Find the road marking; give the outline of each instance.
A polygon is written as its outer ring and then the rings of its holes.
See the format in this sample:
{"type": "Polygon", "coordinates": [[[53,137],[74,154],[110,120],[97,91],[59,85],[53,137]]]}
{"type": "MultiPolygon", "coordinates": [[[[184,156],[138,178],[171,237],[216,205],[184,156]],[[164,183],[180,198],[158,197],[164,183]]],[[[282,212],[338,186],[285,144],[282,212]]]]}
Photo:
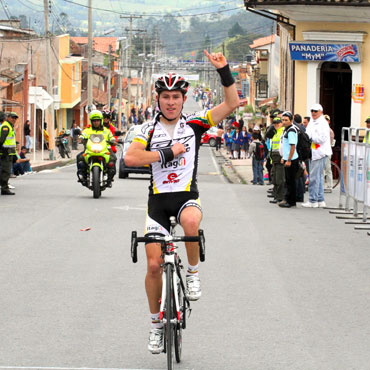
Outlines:
{"type": "Polygon", "coordinates": [[[217,175],[219,175],[224,183],[226,183],[226,181],[224,177],[219,171],[219,167],[216,161],[213,153],[211,147],[209,147],[209,151],[211,151],[211,156],[214,166],[216,170],[217,175]]]}
{"type": "Polygon", "coordinates": [[[113,209],[124,210],[124,211],[135,210],[146,211],[146,208],[137,207],[133,207],[126,205],[124,206],[120,206],[112,207],[113,209]]]}

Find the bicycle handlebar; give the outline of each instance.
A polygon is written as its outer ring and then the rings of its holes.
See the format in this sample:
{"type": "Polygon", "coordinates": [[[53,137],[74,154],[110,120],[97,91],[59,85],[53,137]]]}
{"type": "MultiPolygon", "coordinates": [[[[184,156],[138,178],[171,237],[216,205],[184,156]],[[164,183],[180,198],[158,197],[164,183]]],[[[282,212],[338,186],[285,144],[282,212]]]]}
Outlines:
{"type": "Polygon", "coordinates": [[[205,257],[205,240],[203,230],[199,229],[198,236],[159,236],[141,237],[137,237],[137,232],[132,230],[131,243],[131,255],[133,263],[137,263],[137,249],[138,243],[159,243],[163,244],[175,242],[199,242],[200,261],[204,263],[205,257]]]}
{"type": "Polygon", "coordinates": [[[142,242],[149,243],[157,243],[176,242],[199,242],[201,237],[197,236],[172,236],[169,240],[165,237],[161,236],[152,236],[150,237],[137,237],[136,239],[137,243],[144,243],[142,242]]]}

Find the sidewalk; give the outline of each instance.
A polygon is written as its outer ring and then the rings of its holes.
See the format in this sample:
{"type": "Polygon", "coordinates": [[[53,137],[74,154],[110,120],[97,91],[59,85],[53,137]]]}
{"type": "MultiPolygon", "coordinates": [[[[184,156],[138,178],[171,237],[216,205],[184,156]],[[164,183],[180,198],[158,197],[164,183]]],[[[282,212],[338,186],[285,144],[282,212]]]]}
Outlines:
{"type": "Polygon", "coordinates": [[[58,148],[54,148],[54,160],[49,159],[49,155],[50,155],[48,150],[44,150],[44,155],[42,159],[42,150],[37,150],[34,156],[33,152],[27,154],[26,157],[30,159],[30,162],[33,172],[37,172],[49,169],[53,169],[57,167],[61,167],[67,165],[71,163],[75,163],[75,159],[78,153],[82,151],[83,147],[80,143],[77,150],[72,150],[69,154],[70,158],[63,158],[60,156],[58,148]]]}
{"type": "Polygon", "coordinates": [[[246,184],[251,184],[253,178],[252,159],[250,158],[233,160],[235,159],[230,159],[226,152],[225,148],[221,148],[218,152],[212,147],[213,154],[220,165],[223,172],[230,182],[234,182],[246,184]]]}

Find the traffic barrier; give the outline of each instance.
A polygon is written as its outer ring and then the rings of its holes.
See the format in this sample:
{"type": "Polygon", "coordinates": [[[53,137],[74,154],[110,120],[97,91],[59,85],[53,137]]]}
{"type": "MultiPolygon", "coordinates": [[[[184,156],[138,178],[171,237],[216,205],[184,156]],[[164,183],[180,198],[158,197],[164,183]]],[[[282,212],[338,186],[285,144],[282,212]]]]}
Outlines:
{"type": "Polygon", "coordinates": [[[343,208],[342,198],[345,198],[345,211],[350,212],[351,201],[353,204],[353,215],[357,218],[361,213],[363,222],[367,222],[368,208],[370,205],[370,144],[369,140],[370,134],[370,130],[363,128],[350,128],[342,128],[341,159],[341,177],[339,207],[343,208]],[[362,137],[368,138],[364,143],[360,138],[362,137]],[[360,213],[359,208],[362,204],[363,209],[360,213]]]}

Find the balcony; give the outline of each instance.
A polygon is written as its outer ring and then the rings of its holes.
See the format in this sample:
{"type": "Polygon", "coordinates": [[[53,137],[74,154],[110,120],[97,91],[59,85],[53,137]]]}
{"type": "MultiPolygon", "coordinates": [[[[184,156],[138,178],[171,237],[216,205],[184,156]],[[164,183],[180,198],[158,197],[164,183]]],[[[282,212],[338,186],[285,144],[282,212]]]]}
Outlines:
{"type": "Polygon", "coordinates": [[[246,9],[255,13],[266,16],[279,22],[301,21],[308,22],[334,22],[357,23],[370,23],[370,0],[244,0],[246,9]]]}

